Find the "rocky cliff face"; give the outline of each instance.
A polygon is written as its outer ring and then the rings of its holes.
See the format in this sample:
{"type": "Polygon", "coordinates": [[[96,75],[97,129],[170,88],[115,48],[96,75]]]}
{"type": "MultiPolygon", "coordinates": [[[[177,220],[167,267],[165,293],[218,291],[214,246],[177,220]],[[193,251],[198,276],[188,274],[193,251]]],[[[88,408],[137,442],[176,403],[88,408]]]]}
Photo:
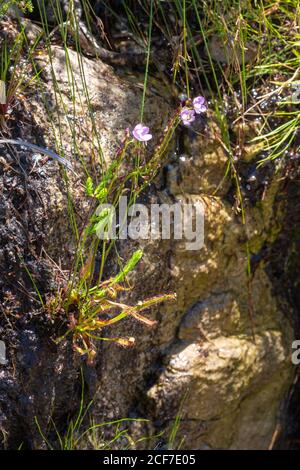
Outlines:
{"type": "MultiPolygon", "coordinates": [[[[177,165],[181,182],[150,195],[148,200],[168,203],[201,201],[205,208],[205,246],[199,251],[187,251],[184,241],[145,243],[145,254],[135,279],[137,297],[161,291],[171,290],[177,293],[177,305],[166,305],[155,314],[159,324],[154,331],[134,331],[138,339],[136,348],[125,356],[121,350],[113,353],[105,345],[101,354],[101,368],[104,373],[100,381],[99,394],[104,397],[104,411],[111,410],[109,417],[134,411],[137,416],[152,417],[154,425],[153,434],[162,428],[170,431],[176,415],[181,409],[182,415],[178,438],[184,440],[186,448],[268,448],[278,421],[280,406],[294,374],[291,362],[291,346],[293,335],[291,324],[291,308],[277,296],[266,270],[268,260],[264,254],[277,238],[284,216],[284,204],[275,200],[279,191],[278,175],[272,175],[261,204],[247,207],[247,233],[252,251],[253,275],[250,285],[247,280],[245,251],[246,235],[240,217],[235,214],[228,194],[230,189],[225,187],[221,190],[222,196],[212,195],[220,182],[220,174],[226,170],[227,157],[217,141],[213,116],[209,116],[205,138],[196,139],[187,151],[184,162],[177,165]],[[125,358],[130,355],[130,372],[125,358]],[[116,388],[124,392],[115,394],[116,388]]],[[[127,331],[132,333],[133,326],[129,323],[127,331]]],[[[125,324],[119,327],[124,331],[125,324]]]]}
{"type": "MultiPolygon", "coordinates": [[[[51,49],[53,69],[47,68],[47,57],[39,57],[39,66],[43,68],[40,85],[44,89],[43,98],[39,87],[27,89],[25,100],[19,102],[12,115],[9,126],[14,136],[43,145],[54,146],[55,137],[73,161],[77,175],[68,175],[52,161],[44,165],[25,150],[0,147],[1,233],[0,249],[1,281],[0,339],[6,343],[8,364],[0,366],[0,411],[1,447],[41,447],[43,439],[37,428],[36,419],[44,430],[52,419],[62,431],[68,415],[76,414],[81,388],[80,367],[84,370],[86,400],[93,398],[92,417],[95,422],[126,417],[147,417],[151,423],[132,426],[132,434],[153,437],[158,431],[165,430],[165,440],[179,411],[181,419],[177,440],[184,439],[183,449],[216,448],[268,448],[280,420],[284,419],[281,410],[294,373],[290,358],[293,336],[293,307],[273,278],[277,264],[283,261],[274,248],[282,235],[287,207],[281,172],[271,168],[258,170],[253,180],[253,161],[249,162],[249,149],[236,162],[246,202],[246,226],[235,208],[234,183],[224,177],[228,163],[227,151],[220,143],[219,130],[211,112],[202,123],[204,138],[182,128],[180,156],[171,155],[165,169],[143,196],[143,202],[181,203],[199,200],[205,206],[205,246],[199,251],[188,251],[183,240],[141,241],[145,254],[132,277],[135,288],[125,299],[130,303],[161,292],[177,292],[177,302],[153,309],[152,317],[158,320],[156,327],[148,329],[127,319],[106,334],[136,336],[136,346],[128,351],[106,343],[100,343],[95,365],[89,366],[73,352],[68,340],[55,346],[52,339],[58,336],[62,326],[46,315],[37,299],[31,276],[42,295],[46,296],[67,278],[74,252],[70,219],[70,203],[80,226],[84,224],[87,207],[83,190],[84,164],[97,170],[99,163],[91,149],[95,126],[100,132],[104,160],[109,161],[126,127],[132,127],[139,119],[141,87],[119,78],[112,68],[95,59],[83,58],[79,61],[75,52],[68,50],[68,56],[57,45],[51,49]],[[253,277],[250,282],[246,274],[246,246],[248,238],[253,277]],[[82,67],[92,102],[93,115],[88,112],[82,67]],[[66,62],[73,72],[71,89],[66,62]],[[53,128],[50,124],[49,113],[56,124],[53,128]],[[74,132],[78,138],[74,147],[74,132]]],[[[152,87],[147,99],[145,120],[157,134],[164,127],[170,110],[171,100],[162,89],[152,87]]],[[[127,260],[135,245],[131,240],[119,242],[119,254],[127,260]]],[[[288,240],[283,238],[280,252],[287,252],[288,240]]],[[[112,257],[111,270],[116,266],[112,257]]]]}

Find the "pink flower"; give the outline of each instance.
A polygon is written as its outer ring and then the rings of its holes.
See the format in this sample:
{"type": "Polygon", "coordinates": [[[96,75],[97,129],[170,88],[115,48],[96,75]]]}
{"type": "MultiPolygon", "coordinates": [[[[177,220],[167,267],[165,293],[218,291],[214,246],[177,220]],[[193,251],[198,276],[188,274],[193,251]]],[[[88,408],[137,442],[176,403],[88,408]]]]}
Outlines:
{"type": "Polygon", "coordinates": [[[205,98],[202,96],[198,96],[193,99],[193,106],[196,113],[199,114],[204,112],[207,111],[207,107],[205,104],[205,98]]]}
{"type": "Polygon", "coordinates": [[[136,125],[132,132],[133,135],[135,139],[141,142],[146,142],[153,138],[152,137],[152,136],[149,132],[149,127],[148,127],[141,123],[140,123],[136,125]]]}
{"type": "Polygon", "coordinates": [[[195,119],[195,111],[192,109],[187,108],[189,107],[183,107],[182,110],[180,114],[180,118],[181,118],[183,123],[185,126],[189,126],[195,119]]]}

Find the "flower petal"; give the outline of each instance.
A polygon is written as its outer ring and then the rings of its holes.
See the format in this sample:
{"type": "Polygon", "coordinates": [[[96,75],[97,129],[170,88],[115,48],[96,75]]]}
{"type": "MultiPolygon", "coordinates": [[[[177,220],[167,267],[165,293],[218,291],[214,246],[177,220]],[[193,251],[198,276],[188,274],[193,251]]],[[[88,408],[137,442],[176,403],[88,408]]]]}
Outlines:
{"type": "Polygon", "coordinates": [[[152,136],[149,132],[149,127],[146,126],[142,123],[138,123],[134,128],[132,132],[132,134],[136,140],[140,141],[141,142],[145,142],[151,139],[152,137],[152,136]]]}
{"type": "Polygon", "coordinates": [[[203,113],[207,111],[207,107],[205,105],[195,106],[194,108],[196,113],[198,114],[203,113]]]}
{"type": "Polygon", "coordinates": [[[193,102],[193,106],[196,113],[199,114],[204,112],[207,111],[207,107],[205,103],[206,102],[204,97],[202,96],[198,96],[194,98],[193,102]]]}
{"type": "Polygon", "coordinates": [[[133,135],[135,139],[140,140],[140,136],[138,132],[134,129],[132,132],[133,135]]]}
{"type": "Polygon", "coordinates": [[[193,101],[193,105],[201,105],[205,103],[205,98],[203,96],[199,95],[200,96],[195,97],[193,101]]]}

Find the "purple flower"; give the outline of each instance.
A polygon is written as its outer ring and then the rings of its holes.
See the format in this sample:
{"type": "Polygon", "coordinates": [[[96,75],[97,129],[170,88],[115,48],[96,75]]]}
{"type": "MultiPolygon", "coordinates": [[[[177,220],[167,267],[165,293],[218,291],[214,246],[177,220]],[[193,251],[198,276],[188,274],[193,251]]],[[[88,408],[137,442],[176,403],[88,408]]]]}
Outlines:
{"type": "Polygon", "coordinates": [[[202,96],[198,96],[193,99],[193,106],[196,113],[199,114],[204,112],[207,111],[207,107],[205,104],[205,98],[202,96]]]}
{"type": "Polygon", "coordinates": [[[195,111],[192,109],[187,108],[189,107],[184,107],[181,112],[180,115],[181,120],[182,118],[183,123],[185,126],[189,126],[195,119],[195,111]]]}
{"type": "Polygon", "coordinates": [[[150,140],[152,137],[152,136],[149,132],[149,127],[148,127],[141,123],[140,123],[136,125],[132,132],[133,135],[135,139],[142,142],[146,142],[150,140]]]}

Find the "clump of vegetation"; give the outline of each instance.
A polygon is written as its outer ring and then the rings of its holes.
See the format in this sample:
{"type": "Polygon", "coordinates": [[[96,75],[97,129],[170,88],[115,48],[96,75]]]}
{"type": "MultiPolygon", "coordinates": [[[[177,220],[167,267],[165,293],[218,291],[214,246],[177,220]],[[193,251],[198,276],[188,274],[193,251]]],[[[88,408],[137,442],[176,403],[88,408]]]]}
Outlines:
{"type": "MultiPolygon", "coordinates": [[[[51,419],[50,425],[47,429],[43,430],[37,417],[35,417],[35,422],[44,444],[48,450],[78,450],[82,449],[105,450],[110,450],[114,449],[123,450],[134,449],[142,441],[146,439],[144,437],[134,440],[130,433],[128,428],[131,423],[147,423],[148,419],[126,418],[96,424],[90,421],[89,413],[93,404],[93,399],[85,406],[85,394],[83,373],[81,369],[81,382],[82,384],[80,402],[78,411],[73,418],[70,418],[63,432],[57,428],[57,424],[51,419]],[[112,437],[108,439],[105,435],[105,429],[110,429],[112,437]]],[[[23,448],[21,443],[20,449],[23,448]]]]}
{"type": "Polygon", "coordinates": [[[4,36],[0,41],[0,80],[2,84],[1,87],[2,92],[0,106],[0,125],[3,127],[6,123],[8,114],[11,113],[13,106],[22,99],[27,88],[34,83],[40,72],[35,72],[31,78],[30,77],[33,65],[32,62],[32,57],[36,44],[29,48],[27,48],[27,41],[24,26],[20,26],[20,31],[15,37],[13,42],[4,36]]]}
{"type": "Polygon", "coordinates": [[[6,13],[10,7],[16,7],[25,13],[26,12],[32,12],[33,10],[32,0],[5,0],[1,2],[0,7],[0,16],[5,14],[6,13]]]}
{"type": "Polygon", "coordinates": [[[114,324],[127,317],[131,317],[143,323],[148,326],[154,326],[157,322],[142,315],[142,312],[162,302],[175,299],[175,295],[169,294],[162,295],[146,299],[133,306],[129,306],[117,300],[118,293],[127,289],[122,284],[141,258],[143,254],[141,250],[137,250],[119,273],[115,277],[98,283],[94,286],[88,288],[93,264],[90,257],[81,271],[81,275],[77,285],[72,284],[72,288],[65,291],[61,291],[60,295],[55,297],[49,302],[47,306],[51,314],[55,315],[60,311],[67,312],[69,316],[69,329],[58,341],[63,339],[68,335],[72,333],[74,349],[81,354],[87,355],[90,363],[97,353],[92,340],[100,340],[111,341],[125,347],[133,346],[135,341],[135,337],[105,337],[99,336],[99,332],[104,328],[114,324]]]}
{"type": "MultiPolygon", "coordinates": [[[[80,401],[78,410],[74,417],[69,418],[64,430],[58,429],[57,425],[51,417],[48,428],[43,430],[38,419],[35,415],[35,422],[44,445],[49,450],[80,450],[84,449],[101,450],[131,450],[138,449],[140,445],[146,441],[154,449],[160,448],[162,443],[165,442],[165,448],[172,450],[180,450],[183,443],[183,439],[178,439],[178,433],[181,423],[184,402],[187,396],[187,392],[184,396],[178,412],[175,418],[168,435],[164,432],[160,432],[150,437],[144,435],[138,436],[133,436],[130,427],[137,424],[145,424],[151,421],[143,418],[125,418],[104,422],[97,424],[92,421],[90,417],[90,412],[93,405],[93,399],[85,405],[85,393],[83,373],[81,369],[81,381],[82,385],[80,401]],[[105,433],[109,430],[109,438],[105,433]]],[[[22,449],[22,443],[19,448],[22,449]]]]}
{"type": "Polygon", "coordinates": [[[2,99],[0,105],[0,115],[4,117],[13,102],[20,87],[23,81],[22,76],[19,72],[17,64],[19,63],[21,55],[23,43],[23,35],[21,31],[11,48],[5,40],[4,40],[1,46],[0,57],[0,79],[2,82],[2,99]]]}

